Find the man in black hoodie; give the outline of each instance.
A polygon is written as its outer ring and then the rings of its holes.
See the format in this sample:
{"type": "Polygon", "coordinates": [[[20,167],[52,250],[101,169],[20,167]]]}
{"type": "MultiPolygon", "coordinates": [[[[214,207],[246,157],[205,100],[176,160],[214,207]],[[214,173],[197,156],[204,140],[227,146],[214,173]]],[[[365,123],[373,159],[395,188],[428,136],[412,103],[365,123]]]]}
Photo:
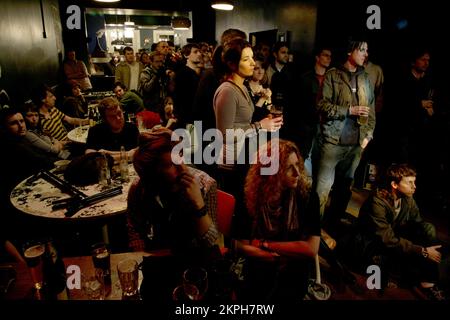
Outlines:
{"type": "Polygon", "coordinates": [[[332,68],[326,73],[323,86],[322,97],[318,104],[318,109],[320,117],[320,135],[318,143],[314,145],[313,156],[313,175],[314,187],[320,198],[321,213],[323,217],[330,190],[333,185],[333,193],[338,192],[340,194],[333,194],[329,212],[331,213],[329,221],[332,229],[345,210],[351,195],[350,187],[353,180],[355,171],[358,165],[363,151],[372,139],[375,125],[374,98],[374,92],[369,80],[368,74],[364,71],[363,64],[367,54],[368,46],[366,41],[350,41],[347,50],[347,61],[339,68],[332,68]]]}

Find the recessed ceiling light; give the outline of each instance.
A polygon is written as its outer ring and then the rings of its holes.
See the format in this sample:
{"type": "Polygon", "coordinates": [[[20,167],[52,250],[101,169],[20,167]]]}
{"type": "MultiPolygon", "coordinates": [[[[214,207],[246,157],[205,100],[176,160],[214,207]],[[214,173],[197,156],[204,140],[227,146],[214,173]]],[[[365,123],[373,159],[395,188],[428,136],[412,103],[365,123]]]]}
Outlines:
{"type": "Polygon", "coordinates": [[[224,10],[229,11],[233,10],[234,7],[232,1],[228,0],[213,0],[211,6],[213,8],[217,10],[224,10]]]}
{"type": "Polygon", "coordinates": [[[121,0],[94,0],[95,2],[99,2],[110,3],[118,2],[121,0]]]}

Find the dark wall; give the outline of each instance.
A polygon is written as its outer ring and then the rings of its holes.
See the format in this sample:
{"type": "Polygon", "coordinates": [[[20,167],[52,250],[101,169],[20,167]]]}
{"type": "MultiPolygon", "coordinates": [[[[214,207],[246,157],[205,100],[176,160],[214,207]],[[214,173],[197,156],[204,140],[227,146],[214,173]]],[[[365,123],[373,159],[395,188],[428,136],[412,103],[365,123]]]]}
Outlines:
{"type": "Polygon", "coordinates": [[[216,38],[219,39],[222,32],[229,28],[237,28],[249,33],[277,29],[282,33],[289,31],[289,39],[291,50],[295,52],[297,57],[299,57],[312,51],[315,39],[317,14],[317,6],[316,1],[300,0],[246,0],[244,1],[237,1],[233,11],[228,11],[216,12],[216,38]]]}
{"type": "Polygon", "coordinates": [[[58,72],[63,50],[59,13],[58,0],[42,0],[45,24],[46,38],[43,37],[43,29],[40,6],[40,2],[35,0],[2,0],[0,14],[0,62],[1,70],[0,87],[7,90],[12,101],[18,106],[28,99],[32,89],[38,82],[45,82],[51,85],[57,84],[59,76],[58,72]]]}
{"type": "MultiPolygon", "coordinates": [[[[436,0],[429,0],[418,5],[406,0],[389,1],[385,0],[347,0],[344,7],[340,1],[319,0],[317,34],[317,42],[331,44],[337,51],[341,51],[345,46],[348,37],[354,35],[363,35],[369,42],[370,59],[384,67],[388,75],[409,66],[408,58],[411,51],[415,48],[422,46],[432,49],[432,58],[431,65],[435,74],[441,75],[447,75],[449,67],[447,55],[445,36],[448,29],[447,19],[447,12],[444,2],[436,0]],[[373,4],[378,5],[381,10],[381,30],[369,30],[365,24],[369,15],[366,12],[367,7],[373,4]]],[[[443,80],[448,77],[442,76],[443,80]]]]}
{"type": "Polygon", "coordinates": [[[215,41],[215,37],[216,27],[215,29],[216,21],[216,15],[215,10],[210,7],[209,3],[201,5],[199,1],[199,5],[193,8],[192,12],[193,26],[193,37],[196,42],[204,41],[213,44],[215,41]]]}

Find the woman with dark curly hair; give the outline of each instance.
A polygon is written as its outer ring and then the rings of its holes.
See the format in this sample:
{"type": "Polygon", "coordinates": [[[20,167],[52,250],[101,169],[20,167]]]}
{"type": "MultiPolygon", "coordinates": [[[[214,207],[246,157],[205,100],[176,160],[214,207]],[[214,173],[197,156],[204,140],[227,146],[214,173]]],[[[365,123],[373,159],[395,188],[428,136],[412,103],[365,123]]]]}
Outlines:
{"type": "Polygon", "coordinates": [[[318,251],[320,239],[320,225],[319,202],[317,194],[312,191],[305,174],[301,155],[294,143],[283,140],[274,139],[259,150],[259,154],[270,155],[272,161],[278,161],[279,167],[277,172],[272,175],[262,175],[262,170],[265,166],[259,161],[249,169],[246,179],[244,194],[249,216],[252,222],[248,235],[243,239],[237,241],[237,249],[248,258],[248,273],[246,277],[247,283],[244,294],[254,297],[273,300],[298,300],[303,298],[307,289],[310,265],[318,251]]]}

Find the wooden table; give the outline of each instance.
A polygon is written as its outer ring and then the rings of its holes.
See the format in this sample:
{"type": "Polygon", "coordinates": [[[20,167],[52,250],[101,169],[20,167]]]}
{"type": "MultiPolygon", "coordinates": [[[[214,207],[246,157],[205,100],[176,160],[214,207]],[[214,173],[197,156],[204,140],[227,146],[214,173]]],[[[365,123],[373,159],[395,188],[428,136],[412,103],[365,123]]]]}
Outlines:
{"type": "MultiPolygon", "coordinates": [[[[13,263],[8,264],[13,266],[17,273],[16,280],[14,281],[5,297],[6,300],[37,300],[35,295],[33,292],[33,286],[30,272],[25,264],[13,263]]],[[[106,298],[106,300],[122,300],[122,293],[117,273],[117,266],[119,262],[125,259],[134,259],[140,263],[142,262],[144,256],[149,256],[153,254],[166,254],[166,252],[153,253],[139,252],[129,252],[125,253],[111,254],[111,293],[106,298]]],[[[87,275],[92,275],[95,273],[91,256],[83,256],[79,257],[71,257],[63,258],[67,270],[70,265],[75,265],[79,266],[82,274],[87,275]]],[[[87,298],[83,290],[81,289],[70,289],[69,292],[69,300],[86,300],[87,298]]],[[[139,288],[143,279],[141,270],[139,273],[139,288]]]]}

